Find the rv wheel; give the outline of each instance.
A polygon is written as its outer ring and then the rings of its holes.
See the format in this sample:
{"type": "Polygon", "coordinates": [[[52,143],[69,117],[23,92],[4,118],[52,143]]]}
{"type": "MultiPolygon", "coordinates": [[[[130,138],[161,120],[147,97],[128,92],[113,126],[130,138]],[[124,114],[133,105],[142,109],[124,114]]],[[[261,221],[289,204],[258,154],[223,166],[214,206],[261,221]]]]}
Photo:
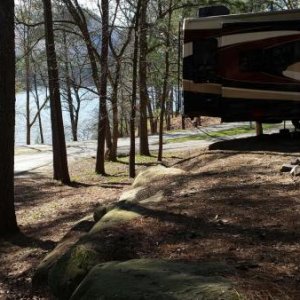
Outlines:
{"type": "Polygon", "coordinates": [[[292,124],[294,125],[295,129],[300,129],[300,120],[292,120],[292,124]]]}

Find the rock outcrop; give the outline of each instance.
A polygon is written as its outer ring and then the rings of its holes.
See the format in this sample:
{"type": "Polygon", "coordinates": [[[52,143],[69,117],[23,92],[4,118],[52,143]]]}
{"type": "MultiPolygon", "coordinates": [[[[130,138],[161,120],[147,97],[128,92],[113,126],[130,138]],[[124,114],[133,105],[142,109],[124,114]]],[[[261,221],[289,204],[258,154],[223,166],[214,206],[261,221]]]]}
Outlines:
{"type": "Polygon", "coordinates": [[[232,288],[232,284],[221,275],[235,272],[225,264],[217,263],[206,263],[193,265],[154,259],[141,259],[134,250],[135,243],[139,243],[139,237],[134,236],[129,240],[124,241],[123,230],[132,222],[137,221],[145,216],[149,217],[164,199],[165,193],[174,188],[174,185],[179,184],[181,177],[185,174],[184,170],[159,166],[149,168],[137,176],[130,190],[125,191],[121,196],[118,202],[98,207],[94,214],[95,225],[85,234],[72,239],[66,239],[51,252],[40,265],[35,276],[39,281],[47,279],[51,290],[58,299],[119,299],[238,299],[237,294],[232,288]]]}

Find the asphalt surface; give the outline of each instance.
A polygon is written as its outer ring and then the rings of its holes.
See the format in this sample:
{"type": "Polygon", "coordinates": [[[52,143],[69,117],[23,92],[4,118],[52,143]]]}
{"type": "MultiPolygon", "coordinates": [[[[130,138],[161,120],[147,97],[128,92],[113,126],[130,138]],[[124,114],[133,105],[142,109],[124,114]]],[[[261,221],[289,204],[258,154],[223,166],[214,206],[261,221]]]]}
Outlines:
{"type": "MultiPolygon", "coordinates": [[[[207,134],[209,139],[201,140],[194,140],[176,143],[168,143],[164,144],[164,151],[186,150],[206,147],[214,142],[226,139],[231,139],[239,137],[250,136],[254,134],[246,134],[235,136],[216,138],[209,138],[209,133],[238,127],[245,125],[249,125],[249,123],[223,123],[223,124],[206,127],[202,127],[189,130],[169,132],[164,135],[164,140],[185,137],[200,134],[207,134]]],[[[32,172],[36,172],[39,168],[53,164],[52,163],[52,149],[51,145],[31,145],[29,146],[20,146],[16,147],[15,164],[15,175],[20,175],[32,172]]],[[[68,159],[69,161],[83,157],[90,157],[96,155],[97,142],[94,139],[89,141],[75,142],[67,143],[67,147],[68,159]]],[[[120,138],[118,142],[118,154],[128,154],[130,142],[129,138],[120,138]]],[[[150,151],[158,151],[158,135],[151,135],[149,138],[149,145],[150,151]]],[[[139,140],[137,137],[136,142],[136,149],[139,150],[139,140]]]]}

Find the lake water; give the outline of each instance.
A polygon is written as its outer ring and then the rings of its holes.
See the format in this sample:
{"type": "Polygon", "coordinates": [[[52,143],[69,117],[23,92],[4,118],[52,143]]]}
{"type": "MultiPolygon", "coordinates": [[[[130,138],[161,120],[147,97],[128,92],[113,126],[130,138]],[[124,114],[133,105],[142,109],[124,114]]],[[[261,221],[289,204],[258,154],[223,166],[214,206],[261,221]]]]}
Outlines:
{"type": "MultiPolygon", "coordinates": [[[[78,130],[79,134],[78,138],[81,140],[85,140],[93,138],[94,132],[90,129],[97,119],[98,111],[98,97],[91,92],[81,91],[80,95],[82,99],[81,108],[79,115],[78,130]]],[[[16,138],[15,136],[16,145],[22,145],[26,143],[26,95],[25,91],[20,93],[16,94],[16,138]]],[[[41,112],[44,137],[46,144],[51,144],[51,130],[50,113],[49,102],[41,112]]],[[[66,109],[66,104],[62,99],[63,115],[66,139],[67,141],[71,141],[71,135],[70,118],[66,109]]],[[[38,125],[38,121],[37,119],[31,130],[31,143],[34,144],[40,143],[40,138],[38,125]]],[[[37,112],[34,95],[30,94],[31,102],[30,104],[31,108],[31,121],[37,112]]],[[[39,90],[40,104],[43,103],[46,96],[45,90],[39,90]]]]}

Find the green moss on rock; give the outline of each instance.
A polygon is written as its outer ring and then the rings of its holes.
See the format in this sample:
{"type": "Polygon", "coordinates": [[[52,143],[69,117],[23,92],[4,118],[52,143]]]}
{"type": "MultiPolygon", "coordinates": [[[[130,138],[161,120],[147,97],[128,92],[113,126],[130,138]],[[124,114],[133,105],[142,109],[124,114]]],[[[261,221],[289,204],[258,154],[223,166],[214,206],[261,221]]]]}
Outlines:
{"type": "Polygon", "coordinates": [[[140,173],[138,175],[135,179],[133,184],[132,187],[135,188],[145,186],[149,186],[149,184],[153,184],[153,182],[162,180],[164,178],[168,178],[176,176],[181,176],[186,173],[185,171],[177,168],[167,168],[163,166],[160,165],[158,166],[148,168],[140,173]]]}
{"type": "Polygon", "coordinates": [[[142,216],[136,211],[130,210],[132,204],[123,203],[119,203],[119,205],[107,213],[100,219],[88,234],[84,236],[56,262],[50,271],[48,277],[49,286],[54,295],[60,299],[68,299],[72,293],[90,270],[96,265],[106,260],[111,256],[111,260],[116,259],[128,259],[132,258],[130,251],[121,243],[125,243],[125,241],[121,241],[120,251],[116,251],[117,244],[104,243],[102,232],[105,229],[114,227],[120,224],[142,216]],[[109,252],[113,250],[113,254],[109,252]]]}
{"type": "Polygon", "coordinates": [[[106,228],[112,227],[125,222],[132,220],[136,218],[141,217],[141,215],[137,212],[125,209],[121,207],[116,207],[107,213],[96,223],[92,229],[91,228],[90,234],[94,234],[106,228]]]}
{"type": "Polygon", "coordinates": [[[74,290],[79,284],[89,271],[92,268],[99,263],[98,253],[91,247],[87,244],[82,245],[77,245],[75,246],[61,257],[53,267],[50,271],[48,279],[49,286],[55,296],[60,299],[68,299],[74,290]]]}
{"type": "Polygon", "coordinates": [[[84,280],[75,291],[71,298],[72,300],[105,299],[150,299],[160,299],[164,300],[173,299],[179,299],[192,300],[196,299],[211,300],[237,300],[241,298],[233,288],[231,282],[217,274],[232,272],[232,269],[225,265],[216,263],[200,264],[197,265],[193,264],[175,263],[162,260],[139,259],[122,262],[112,262],[100,264],[93,268],[84,280]]]}
{"type": "Polygon", "coordinates": [[[64,254],[83,236],[90,230],[94,223],[90,216],[81,219],[76,225],[74,225],[71,229],[63,238],[55,248],[55,249],[48,254],[40,263],[33,277],[32,282],[34,286],[39,286],[47,283],[48,279],[48,275],[49,271],[64,254]]]}

